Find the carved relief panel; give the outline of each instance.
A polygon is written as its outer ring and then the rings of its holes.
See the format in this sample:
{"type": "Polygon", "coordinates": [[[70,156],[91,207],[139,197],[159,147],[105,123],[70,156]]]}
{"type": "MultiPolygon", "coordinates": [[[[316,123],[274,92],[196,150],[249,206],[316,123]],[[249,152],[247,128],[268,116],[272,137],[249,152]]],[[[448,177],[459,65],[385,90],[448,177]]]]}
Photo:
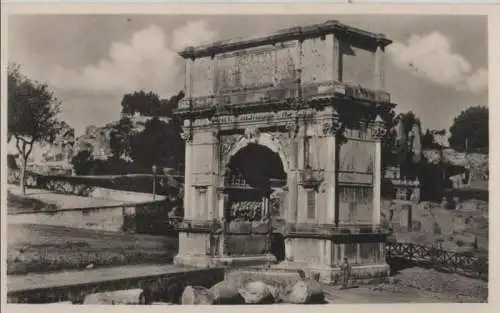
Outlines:
{"type": "Polygon", "coordinates": [[[220,90],[229,89],[235,88],[240,85],[239,76],[237,69],[236,57],[232,56],[227,56],[223,55],[218,57],[217,78],[217,86],[220,90]]]}
{"type": "Polygon", "coordinates": [[[340,146],[339,157],[339,171],[362,173],[367,173],[372,174],[374,166],[374,149],[375,147],[373,142],[362,141],[358,140],[350,139],[345,143],[340,146]]]}
{"type": "Polygon", "coordinates": [[[296,70],[299,66],[300,60],[297,60],[297,52],[296,54],[297,47],[297,43],[285,43],[277,45],[276,57],[277,59],[275,85],[286,85],[293,84],[296,77],[296,70]]]}

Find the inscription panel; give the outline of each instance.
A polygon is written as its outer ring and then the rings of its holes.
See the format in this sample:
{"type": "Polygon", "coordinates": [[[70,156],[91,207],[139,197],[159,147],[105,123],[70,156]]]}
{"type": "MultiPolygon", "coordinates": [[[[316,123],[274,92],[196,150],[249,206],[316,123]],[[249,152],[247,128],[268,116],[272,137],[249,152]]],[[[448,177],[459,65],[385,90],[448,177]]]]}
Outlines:
{"type": "Polygon", "coordinates": [[[282,111],[274,113],[263,113],[243,114],[236,116],[232,115],[218,116],[212,118],[212,124],[229,124],[251,122],[269,122],[267,123],[281,122],[289,120],[294,120],[296,117],[301,118],[311,118],[316,115],[316,111],[301,111],[297,112],[288,110],[290,111],[282,111]]]}

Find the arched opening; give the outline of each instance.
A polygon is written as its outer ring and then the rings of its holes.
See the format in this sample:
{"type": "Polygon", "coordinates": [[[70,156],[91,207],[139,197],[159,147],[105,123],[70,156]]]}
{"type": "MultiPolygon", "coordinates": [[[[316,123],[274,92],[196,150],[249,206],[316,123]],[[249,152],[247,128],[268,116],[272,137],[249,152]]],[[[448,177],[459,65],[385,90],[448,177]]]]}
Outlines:
{"type": "Polygon", "coordinates": [[[269,191],[274,188],[286,185],[286,174],[279,154],[273,151],[267,147],[262,145],[251,143],[239,150],[230,160],[226,170],[233,183],[237,182],[247,184],[249,187],[269,191]]]}
{"type": "MultiPolygon", "coordinates": [[[[258,233],[265,234],[268,229],[266,221],[270,219],[274,230],[277,221],[284,217],[284,203],[286,195],[287,176],[280,155],[264,145],[249,143],[234,154],[227,164],[225,174],[225,188],[228,198],[225,215],[228,222],[235,227],[250,222],[258,229],[258,233]]],[[[274,233],[269,247],[278,260],[283,260],[285,247],[283,238],[274,233]]]]}

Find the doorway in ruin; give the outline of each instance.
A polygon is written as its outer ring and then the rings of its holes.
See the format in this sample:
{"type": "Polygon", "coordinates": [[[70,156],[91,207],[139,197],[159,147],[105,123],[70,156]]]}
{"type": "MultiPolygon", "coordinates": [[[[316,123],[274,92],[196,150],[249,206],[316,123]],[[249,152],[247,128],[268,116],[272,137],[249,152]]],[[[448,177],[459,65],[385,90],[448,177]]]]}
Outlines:
{"type": "MultiPolygon", "coordinates": [[[[225,189],[228,195],[228,203],[225,214],[229,223],[250,222],[256,224],[267,221],[270,217],[273,230],[285,217],[285,207],[287,176],[280,155],[264,145],[249,143],[234,154],[229,161],[226,168],[225,189]]],[[[273,231],[270,250],[279,261],[284,259],[285,252],[284,237],[280,234],[273,231]]]]}

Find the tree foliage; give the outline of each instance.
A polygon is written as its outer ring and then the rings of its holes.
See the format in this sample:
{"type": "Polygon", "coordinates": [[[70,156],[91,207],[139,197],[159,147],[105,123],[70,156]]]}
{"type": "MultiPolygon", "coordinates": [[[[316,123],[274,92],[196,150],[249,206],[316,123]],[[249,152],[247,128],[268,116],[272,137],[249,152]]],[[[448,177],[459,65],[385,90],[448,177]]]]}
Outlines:
{"type": "Polygon", "coordinates": [[[117,159],[125,154],[131,157],[134,163],[140,167],[149,169],[154,165],[160,167],[168,167],[178,169],[182,168],[184,160],[184,143],[180,136],[181,130],[181,126],[178,120],[173,117],[173,109],[177,107],[179,101],[185,96],[182,91],[175,95],[167,99],[160,99],[158,95],[152,92],[144,92],[143,90],[124,95],[122,102],[122,112],[124,116],[111,132],[111,147],[114,157],[117,159]],[[126,116],[136,114],[153,117],[146,122],[144,130],[137,132],[133,132],[133,122],[126,116]],[[167,122],[158,117],[165,117],[171,119],[167,122]]]}
{"type": "Polygon", "coordinates": [[[43,84],[32,80],[22,74],[20,70],[20,66],[16,64],[9,64],[8,71],[8,141],[14,139],[22,162],[21,175],[21,188],[24,195],[25,191],[25,172],[28,159],[32,152],[35,143],[42,144],[53,143],[56,138],[65,126],[58,119],[60,103],[46,84],[43,84]]]}
{"type": "Polygon", "coordinates": [[[176,95],[168,99],[161,99],[156,93],[140,90],[129,94],[125,94],[122,100],[122,113],[126,115],[133,115],[137,113],[144,116],[156,116],[171,117],[173,109],[177,107],[177,103],[184,97],[184,93],[181,91],[176,95]]]}
{"type": "Polygon", "coordinates": [[[77,175],[85,175],[90,174],[94,163],[94,159],[92,155],[91,151],[84,149],[85,150],[81,150],[73,157],[71,162],[74,170],[77,175]]]}
{"type": "Polygon", "coordinates": [[[112,154],[112,158],[117,160],[121,158],[130,156],[130,139],[133,134],[133,130],[134,126],[130,118],[123,116],[118,123],[113,126],[110,133],[110,147],[112,154]]]}
{"type": "Polygon", "coordinates": [[[443,148],[441,144],[439,144],[436,140],[436,136],[442,136],[446,135],[446,130],[444,129],[438,130],[434,130],[426,129],[426,131],[422,136],[421,141],[422,139],[422,148],[425,149],[439,149],[443,148]]]}
{"type": "Polygon", "coordinates": [[[161,120],[156,116],[146,122],[145,129],[141,132],[133,135],[130,142],[131,146],[131,156],[134,161],[147,168],[151,168],[154,164],[160,167],[168,167],[178,169],[182,168],[184,153],[184,144],[180,136],[180,125],[174,120],[169,121],[168,123],[161,120]]]}
{"type": "Polygon", "coordinates": [[[451,147],[458,151],[466,151],[466,142],[467,142],[469,151],[479,149],[484,150],[488,150],[489,144],[489,112],[487,107],[481,106],[473,106],[463,111],[455,118],[451,127],[450,128],[450,134],[449,143],[451,147]]]}

